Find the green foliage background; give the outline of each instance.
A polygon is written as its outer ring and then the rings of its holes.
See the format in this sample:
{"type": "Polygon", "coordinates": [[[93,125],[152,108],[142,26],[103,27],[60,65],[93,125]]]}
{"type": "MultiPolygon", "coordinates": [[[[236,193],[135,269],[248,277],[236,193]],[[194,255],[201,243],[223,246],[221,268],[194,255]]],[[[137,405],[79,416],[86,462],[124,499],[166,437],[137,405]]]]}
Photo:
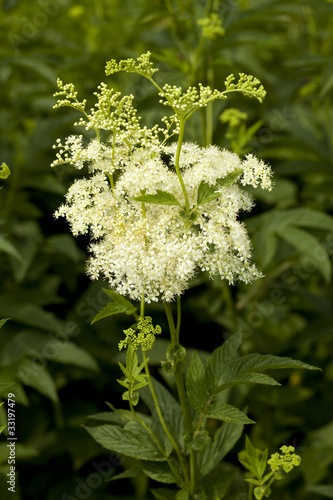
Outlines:
{"type": "MultiPolygon", "coordinates": [[[[137,75],[117,75],[113,80],[104,76],[105,60],[133,57],[150,50],[160,70],[156,80],[186,86],[200,82],[222,89],[227,74],[241,72],[253,74],[261,80],[268,92],[264,104],[238,96],[216,105],[190,124],[186,139],[204,145],[211,140],[220,146],[253,153],[271,163],[275,173],[275,189],[269,194],[253,190],[258,206],[245,219],[254,244],[254,258],[262,268],[266,277],[254,285],[231,287],[199,275],[184,298],[183,345],[209,352],[241,326],[243,330],[242,354],[256,352],[290,356],[323,368],[323,372],[287,372],[279,376],[284,387],[232,389],[228,400],[239,407],[250,406],[249,416],[258,423],[247,428],[254,446],[274,452],[283,444],[295,445],[303,464],[286,479],[277,483],[272,500],[314,500],[333,497],[333,419],[333,363],[331,257],[333,249],[333,116],[332,111],[333,65],[331,50],[333,39],[333,5],[332,1],[236,0],[213,1],[165,0],[94,0],[47,0],[35,2],[2,1],[0,20],[0,85],[0,162],[6,162],[12,171],[0,193],[1,226],[0,243],[0,317],[12,318],[0,329],[0,382],[16,381],[10,390],[16,394],[17,430],[18,487],[15,494],[6,491],[7,451],[4,439],[0,444],[0,487],[2,499],[45,500],[88,498],[95,500],[149,498],[147,481],[142,477],[97,485],[96,472],[104,461],[118,473],[130,465],[120,457],[111,456],[83,430],[87,415],[106,410],[105,399],[118,407],[124,406],[116,379],[119,375],[117,343],[128,324],[127,318],[106,319],[90,327],[90,322],[108,300],[100,283],[91,284],[84,274],[87,240],[83,237],[74,240],[65,224],[52,218],[75,174],[70,168],[51,169],[54,141],[69,134],[78,114],[64,110],[52,111],[57,77],[75,84],[82,98],[91,96],[102,79],[124,93],[134,93],[140,114],[149,126],[160,116],[154,89],[137,75]],[[222,18],[225,33],[212,40],[203,38],[197,20],[213,10],[222,18]],[[247,113],[248,120],[231,129],[219,120],[220,113],[229,106],[247,113]]],[[[239,473],[226,500],[246,498],[239,473]]],[[[158,363],[167,343],[163,337],[150,357],[160,378],[158,363]]],[[[163,328],[165,322],[160,305],[153,305],[147,310],[163,328]]],[[[244,437],[227,459],[232,464],[237,464],[236,452],[244,447],[244,437]]],[[[4,405],[0,409],[0,426],[7,424],[4,405]]],[[[0,398],[6,400],[8,391],[0,390],[0,398]]]]}

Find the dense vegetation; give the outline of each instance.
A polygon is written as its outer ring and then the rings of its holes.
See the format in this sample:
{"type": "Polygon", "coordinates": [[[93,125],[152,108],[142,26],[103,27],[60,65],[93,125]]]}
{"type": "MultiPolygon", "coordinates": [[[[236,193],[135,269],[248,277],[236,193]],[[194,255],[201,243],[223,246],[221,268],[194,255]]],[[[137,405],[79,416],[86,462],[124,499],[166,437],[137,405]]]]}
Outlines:
{"type": "MultiPolygon", "coordinates": [[[[134,464],[108,453],[92,439],[82,426],[89,422],[86,416],[107,410],[105,400],[121,408],[121,387],[115,382],[119,375],[117,344],[129,323],[121,315],[90,325],[93,318],[109,299],[102,290],[103,281],[91,283],[85,275],[86,237],[72,238],[66,223],[52,217],[77,172],[70,168],[50,168],[55,140],[77,130],[71,127],[78,115],[76,111],[53,110],[57,76],[65,82],[74,82],[82,98],[91,96],[102,79],[106,60],[135,57],[148,50],[160,68],[159,79],[183,87],[201,82],[220,89],[228,73],[251,73],[261,80],[268,94],[262,104],[238,95],[208,108],[191,123],[186,139],[205,145],[212,142],[241,154],[252,152],[273,166],[275,187],[270,193],[251,188],[258,202],[254,210],[243,217],[253,242],[254,258],[266,276],[252,285],[230,286],[199,274],[184,298],[184,345],[209,352],[241,327],[243,333],[242,354],[257,352],[288,356],[322,368],[323,372],[279,372],[280,387],[260,387],[232,388],[227,401],[243,408],[249,406],[249,415],[257,424],[245,427],[255,447],[275,452],[282,444],[294,445],[302,460],[301,466],[277,484],[270,498],[282,500],[311,500],[332,497],[333,448],[332,393],[333,368],[331,256],[333,249],[333,187],[332,42],[333,3],[329,1],[233,0],[191,2],[187,0],[150,1],[108,0],[83,1],[53,0],[36,2],[3,1],[1,13],[0,78],[2,84],[0,116],[1,163],[6,161],[11,171],[0,192],[1,227],[0,244],[1,287],[0,294],[0,318],[12,318],[0,329],[0,382],[15,381],[18,443],[18,487],[16,493],[7,492],[7,450],[5,441],[0,443],[0,477],[1,499],[48,500],[87,498],[94,500],[149,498],[149,485],[143,476],[115,482],[94,483],[91,475],[105,462],[118,473],[134,464]],[[213,12],[221,16],[223,29],[209,38],[198,21],[213,12]]],[[[114,75],[103,80],[124,93],[133,93],[142,117],[149,126],[157,121],[154,89],[139,76],[114,75]]],[[[167,342],[161,337],[150,357],[158,380],[164,379],[158,364],[167,342]]],[[[238,473],[226,500],[245,499],[247,487],[238,473]]],[[[162,306],[154,304],[146,309],[166,329],[162,306]]],[[[244,435],[226,459],[239,467],[237,452],[244,448],[244,435]]],[[[0,427],[8,422],[4,405],[0,409],[0,427]]],[[[0,398],[5,401],[8,391],[1,391],[0,398]]]]}

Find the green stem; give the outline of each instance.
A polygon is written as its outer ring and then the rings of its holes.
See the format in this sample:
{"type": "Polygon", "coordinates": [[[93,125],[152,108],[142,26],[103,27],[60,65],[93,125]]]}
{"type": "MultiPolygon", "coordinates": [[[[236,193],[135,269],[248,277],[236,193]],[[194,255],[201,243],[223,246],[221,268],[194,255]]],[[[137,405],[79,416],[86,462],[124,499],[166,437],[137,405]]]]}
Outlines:
{"type": "MultiPolygon", "coordinates": [[[[206,145],[212,144],[213,140],[213,103],[211,102],[207,104],[206,111],[206,124],[205,137],[206,145]]],[[[214,69],[210,68],[207,71],[207,75],[208,85],[212,88],[214,88],[214,75],[213,70],[214,69]]]]}
{"type": "Polygon", "coordinates": [[[175,159],[175,165],[176,173],[180,183],[183,192],[185,203],[186,211],[189,215],[190,211],[190,208],[188,195],[185,184],[181,175],[180,168],[180,161],[179,163],[180,157],[181,149],[183,141],[185,124],[185,119],[182,117],[180,117],[179,132],[177,148],[175,159]]]}
{"type": "MultiPolygon", "coordinates": [[[[188,484],[189,481],[188,474],[184,461],[184,460],[180,452],[178,445],[167,427],[164,419],[161,410],[151,378],[148,363],[146,363],[145,368],[145,373],[146,373],[149,386],[151,393],[156,409],[160,422],[166,434],[171,442],[174,449],[176,453],[184,475],[185,480],[188,484]]],[[[142,297],[140,307],[140,316],[144,319],[144,297],[142,297]]],[[[142,350],[143,359],[145,362],[147,358],[146,356],[146,352],[142,350]]],[[[184,486],[184,480],[179,484],[184,486]]]]}
{"type": "Polygon", "coordinates": [[[134,417],[145,429],[151,436],[161,453],[164,457],[173,473],[177,479],[177,480],[181,486],[186,488],[186,484],[184,482],[182,478],[178,473],[171,461],[167,456],[163,447],[160,443],[158,439],[153,432],[137,414],[131,402],[132,401],[129,401],[130,409],[134,417]]]}
{"type": "MultiPolygon", "coordinates": [[[[193,434],[192,420],[185,389],[181,366],[178,363],[175,370],[175,377],[178,394],[183,416],[184,417],[185,431],[191,435],[193,434]]],[[[179,345],[179,332],[176,328],[169,303],[164,303],[164,306],[168,322],[171,338],[172,346],[179,345]]],[[[196,458],[194,450],[190,450],[190,493],[194,494],[196,486],[197,469],[196,462],[196,458]]],[[[179,310],[180,304],[177,304],[179,310]]],[[[178,320],[177,325],[178,327],[178,320]]]]}
{"type": "Polygon", "coordinates": [[[177,322],[176,329],[178,341],[179,344],[179,337],[181,322],[181,300],[179,294],[177,297],[177,322]]]}

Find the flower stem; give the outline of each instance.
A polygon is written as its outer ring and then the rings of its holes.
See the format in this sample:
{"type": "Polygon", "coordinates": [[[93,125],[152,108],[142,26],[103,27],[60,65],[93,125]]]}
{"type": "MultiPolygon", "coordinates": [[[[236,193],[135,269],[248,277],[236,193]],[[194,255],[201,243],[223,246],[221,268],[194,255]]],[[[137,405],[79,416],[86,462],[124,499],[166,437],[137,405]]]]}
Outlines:
{"type": "MultiPolygon", "coordinates": [[[[178,363],[175,370],[175,376],[178,395],[184,419],[185,431],[191,435],[193,434],[192,420],[185,389],[181,366],[178,363]]],[[[172,345],[174,346],[179,344],[179,330],[176,329],[170,306],[168,303],[164,303],[165,310],[170,331],[172,345]]],[[[190,493],[194,495],[195,489],[195,484],[197,475],[196,458],[194,450],[190,450],[190,493]]],[[[179,315],[180,304],[180,298],[177,304],[178,314],[177,329],[180,325],[179,315]]]]}
{"type": "Polygon", "coordinates": [[[185,120],[182,116],[180,117],[179,132],[178,141],[176,154],[175,161],[175,165],[176,173],[180,183],[183,192],[185,203],[186,211],[189,215],[190,211],[190,208],[188,195],[185,184],[180,171],[180,160],[179,162],[180,157],[181,149],[183,141],[185,124],[185,120]]]}
{"type": "MultiPolygon", "coordinates": [[[[174,449],[176,453],[183,472],[184,477],[186,482],[189,483],[188,472],[185,465],[184,460],[180,452],[179,447],[166,425],[156,394],[151,378],[148,363],[146,363],[145,368],[145,373],[146,373],[149,386],[151,393],[156,409],[160,422],[166,434],[171,442],[174,449]]],[[[144,297],[142,297],[140,307],[140,316],[144,319],[144,297]]],[[[147,357],[146,352],[142,350],[143,360],[146,361],[147,357]]],[[[180,485],[184,485],[184,480],[180,483],[180,485]]]]}
{"type": "Polygon", "coordinates": [[[135,410],[131,402],[132,401],[129,401],[130,409],[134,417],[145,429],[151,436],[154,441],[159,449],[161,453],[164,457],[177,480],[182,487],[186,486],[182,477],[179,475],[172,462],[167,456],[165,451],[163,447],[160,443],[158,439],[153,432],[145,423],[139,416],[135,411],[135,410]]]}

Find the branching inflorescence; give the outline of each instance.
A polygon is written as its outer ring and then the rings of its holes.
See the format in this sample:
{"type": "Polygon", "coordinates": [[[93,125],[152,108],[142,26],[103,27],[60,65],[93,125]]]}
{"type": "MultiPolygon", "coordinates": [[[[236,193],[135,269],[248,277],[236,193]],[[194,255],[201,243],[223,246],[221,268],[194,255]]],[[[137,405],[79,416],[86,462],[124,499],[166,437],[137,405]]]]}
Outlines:
{"type": "Polygon", "coordinates": [[[241,74],[238,83],[234,83],[234,75],[227,77],[225,91],[213,90],[200,84],[198,88],[190,87],[185,92],[179,87],[166,84],[161,88],[153,79],[155,71],[148,52],[138,58],[117,62],[112,60],[107,63],[106,71],[109,75],[120,71],[140,73],[157,87],[162,103],[172,109],[174,113],[162,119],[162,124],[150,128],[142,127],[133,104],[133,95],[122,96],[102,83],[95,94],[98,100],[94,108],[88,114],[85,109],[86,101],[79,102],[73,85],[58,81],[60,91],[54,95],[63,97],[55,107],[70,106],[83,112],[85,116],[77,124],[96,131],[97,137],[85,145],[81,135],[68,137],[63,145],[59,139],[55,147],[59,150],[53,166],[68,162],[79,169],[87,165],[91,175],[74,182],[66,196],[66,202],[56,211],[56,217],[65,216],[69,222],[74,235],[90,232],[92,242],[90,246],[91,256],[87,269],[89,276],[93,279],[103,276],[114,290],[135,300],[171,302],[188,288],[190,279],[200,270],[206,271],[211,275],[218,275],[232,283],[236,280],[251,281],[260,276],[260,272],[251,261],[251,246],[245,227],[238,219],[238,212],[252,208],[252,198],[239,186],[249,184],[271,190],[271,172],[269,167],[252,155],[248,155],[242,160],[235,154],[211,145],[204,148],[192,143],[183,143],[184,127],[188,118],[198,109],[217,99],[226,99],[226,93],[237,91],[261,101],[265,94],[257,79],[241,74]],[[100,140],[100,130],[110,133],[106,142],[100,140]],[[178,138],[177,142],[169,143],[172,136],[178,138]]]}

